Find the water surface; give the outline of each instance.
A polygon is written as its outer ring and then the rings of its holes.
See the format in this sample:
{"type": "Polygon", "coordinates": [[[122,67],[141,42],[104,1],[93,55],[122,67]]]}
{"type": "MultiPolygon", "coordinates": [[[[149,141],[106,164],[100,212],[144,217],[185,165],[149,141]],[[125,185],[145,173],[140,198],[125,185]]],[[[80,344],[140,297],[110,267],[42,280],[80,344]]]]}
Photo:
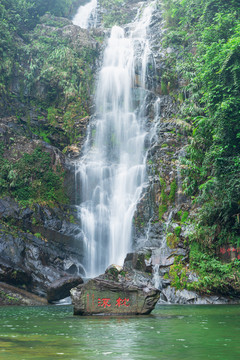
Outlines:
{"type": "Polygon", "coordinates": [[[18,360],[33,359],[66,359],[70,360],[111,359],[126,359],[130,360],[141,359],[178,359],[218,359],[225,360],[240,359],[240,346],[239,342],[240,328],[239,320],[240,306],[158,306],[151,315],[142,317],[83,317],[73,316],[72,306],[26,307],[0,307],[0,359],[18,360]]]}

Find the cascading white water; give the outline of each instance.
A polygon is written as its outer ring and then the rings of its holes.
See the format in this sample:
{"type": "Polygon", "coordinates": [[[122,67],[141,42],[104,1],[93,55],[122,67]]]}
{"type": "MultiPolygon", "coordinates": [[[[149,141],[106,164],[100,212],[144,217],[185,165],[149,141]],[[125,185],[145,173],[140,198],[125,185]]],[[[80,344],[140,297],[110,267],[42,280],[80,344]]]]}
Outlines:
{"type": "Polygon", "coordinates": [[[90,27],[94,27],[96,26],[97,18],[97,0],[91,0],[91,1],[82,6],[79,7],[77,13],[72,20],[74,25],[77,25],[81,27],[82,28],[86,29],[90,27]]]}
{"type": "Polygon", "coordinates": [[[87,276],[94,276],[104,271],[110,263],[122,264],[125,256],[131,247],[132,223],[135,210],[141,194],[145,178],[145,170],[146,150],[144,146],[146,132],[144,128],[145,120],[141,109],[143,104],[143,97],[137,102],[133,96],[135,79],[136,59],[140,81],[138,78],[138,86],[145,88],[147,62],[150,52],[147,37],[147,32],[155,2],[151,2],[138,16],[136,21],[131,26],[127,36],[123,28],[116,26],[112,28],[111,35],[104,53],[103,65],[99,75],[96,94],[96,117],[95,124],[89,126],[87,140],[85,144],[83,156],[76,165],[76,181],[80,188],[80,203],[78,210],[82,230],[81,237],[84,242],[85,250],[84,266],[87,276]]]}

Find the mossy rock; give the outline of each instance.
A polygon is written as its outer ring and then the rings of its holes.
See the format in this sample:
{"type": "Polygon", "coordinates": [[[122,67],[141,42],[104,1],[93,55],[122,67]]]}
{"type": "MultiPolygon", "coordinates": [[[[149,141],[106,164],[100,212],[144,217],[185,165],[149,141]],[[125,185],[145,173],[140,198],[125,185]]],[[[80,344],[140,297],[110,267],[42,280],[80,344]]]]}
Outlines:
{"type": "Polygon", "coordinates": [[[163,216],[166,211],[167,213],[168,208],[167,205],[162,204],[160,205],[159,206],[159,220],[162,220],[162,216],[163,216]]]}
{"type": "Polygon", "coordinates": [[[175,235],[178,237],[180,236],[181,230],[181,226],[177,226],[174,230],[175,235]]]}
{"type": "Polygon", "coordinates": [[[177,245],[179,240],[178,239],[176,235],[172,233],[168,233],[166,237],[167,242],[167,246],[171,248],[171,249],[176,248],[177,245]]]}
{"type": "Polygon", "coordinates": [[[108,277],[110,279],[116,281],[118,281],[118,276],[122,270],[123,270],[121,266],[113,264],[111,265],[106,269],[105,273],[108,277]]]}

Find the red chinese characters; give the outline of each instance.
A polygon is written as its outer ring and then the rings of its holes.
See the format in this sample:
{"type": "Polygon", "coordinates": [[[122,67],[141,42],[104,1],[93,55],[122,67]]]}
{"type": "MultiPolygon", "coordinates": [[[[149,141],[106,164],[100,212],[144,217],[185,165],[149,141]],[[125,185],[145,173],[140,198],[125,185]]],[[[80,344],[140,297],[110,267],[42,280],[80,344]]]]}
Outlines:
{"type": "Polygon", "coordinates": [[[130,302],[129,301],[129,299],[123,298],[125,299],[121,299],[120,297],[116,300],[116,304],[115,306],[121,307],[119,306],[124,306],[128,307],[130,305],[126,303],[130,302]]]}
{"type": "Polygon", "coordinates": [[[223,247],[220,248],[220,253],[224,255],[227,251],[229,255],[230,253],[231,252],[240,252],[240,248],[236,248],[232,247],[227,248],[227,249],[223,247]]]}
{"type": "MultiPolygon", "coordinates": [[[[98,302],[97,306],[100,307],[107,308],[112,306],[110,298],[98,298],[98,302]]],[[[127,307],[131,306],[129,304],[129,299],[127,298],[121,298],[119,297],[116,301],[115,306],[120,308],[121,307],[123,306],[127,307]]],[[[87,309],[89,309],[90,303],[90,297],[88,293],[87,295],[87,309]]],[[[92,294],[92,307],[94,307],[94,294],[92,294]]]]}
{"type": "Polygon", "coordinates": [[[221,254],[225,254],[226,253],[226,249],[224,248],[220,248],[220,252],[221,254]]]}
{"type": "Polygon", "coordinates": [[[110,302],[109,304],[110,298],[98,298],[98,307],[105,307],[103,308],[109,307],[111,306],[110,302]]]}

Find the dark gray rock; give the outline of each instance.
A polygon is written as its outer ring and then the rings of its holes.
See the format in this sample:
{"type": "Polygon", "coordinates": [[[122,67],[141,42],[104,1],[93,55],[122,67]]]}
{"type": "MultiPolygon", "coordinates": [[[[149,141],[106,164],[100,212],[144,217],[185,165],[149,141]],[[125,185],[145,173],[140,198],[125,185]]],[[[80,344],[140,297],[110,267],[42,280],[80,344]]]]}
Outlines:
{"type": "Polygon", "coordinates": [[[0,218],[7,219],[13,217],[15,217],[14,218],[19,216],[20,211],[19,207],[14,200],[9,197],[7,197],[3,199],[0,199],[0,218]]]}
{"type": "Polygon", "coordinates": [[[13,285],[23,286],[34,293],[46,296],[47,288],[56,280],[62,277],[72,275],[77,275],[81,267],[79,260],[80,258],[77,247],[72,246],[71,242],[67,243],[59,241],[48,241],[43,236],[39,237],[29,233],[25,233],[21,231],[10,232],[9,228],[0,224],[0,280],[13,285]]]}
{"type": "Polygon", "coordinates": [[[17,266],[14,266],[14,264],[6,263],[4,259],[0,258],[0,281],[4,282],[5,283],[17,286],[24,286],[29,289],[31,289],[32,283],[32,278],[30,273],[26,270],[22,269],[17,266]]]}
{"type": "Polygon", "coordinates": [[[124,261],[124,268],[127,269],[133,269],[138,270],[144,272],[152,272],[152,267],[150,259],[151,255],[151,251],[150,250],[142,251],[144,250],[132,253],[128,253],[124,261]]]}
{"type": "Polygon", "coordinates": [[[80,277],[74,277],[66,276],[64,277],[59,279],[55,281],[48,287],[47,292],[47,298],[48,302],[58,301],[59,300],[67,297],[70,296],[70,290],[75,287],[83,283],[83,279],[80,277]]]}

